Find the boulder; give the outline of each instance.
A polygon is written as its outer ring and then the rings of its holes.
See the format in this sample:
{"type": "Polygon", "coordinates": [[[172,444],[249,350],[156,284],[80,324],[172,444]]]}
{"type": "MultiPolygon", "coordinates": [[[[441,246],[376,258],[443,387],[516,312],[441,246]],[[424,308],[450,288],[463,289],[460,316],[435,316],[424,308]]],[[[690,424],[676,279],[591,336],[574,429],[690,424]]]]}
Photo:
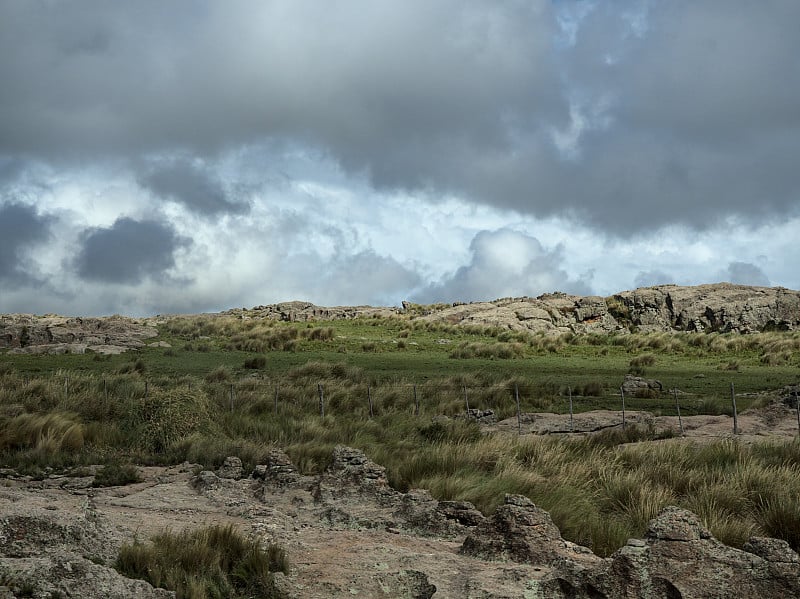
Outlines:
{"type": "Polygon", "coordinates": [[[400,493],[392,489],[389,484],[384,467],[379,465],[367,458],[363,451],[338,444],[333,451],[332,462],[326,470],[318,479],[314,485],[312,491],[315,501],[322,503],[350,495],[368,495],[386,502],[391,502],[399,497],[400,493]]]}
{"type": "Polygon", "coordinates": [[[697,516],[686,510],[675,507],[666,507],[649,525],[644,541],[634,540],[616,552],[600,567],[585,577],[583,590],[595,597],[646,597],[670,599],[677,597],[725,598],[730,597],[800,597],[800,557],[783,541],[775,539],[752,538],[742,551],[725,545],[717,540],[701,525],[697,516]]]}
{"type": "Polygon", "coordinates": [[[506,560],[539,565],[550,565],[566,559],[574,560],[580,555],[580,561],[601,561],[587,549],[565,541],[548,513],[535,505],[529,498],[521,495],[506,494],[505,501],[488,520],[482,522],[467,536],[460,549],[460,553],[487,560],[506,560]]]}
{"type": "Polygon", "coordinates": [[[625,376],[621,387],[625,394],[636,396],[644,393],[653,392],[663,392],[663,385],[660,381],[653,379],[648,379],[628,374],[625,376]]]}
{"type": "Polygon", "coordinates": [[[221,467],[218,469],[217,474],[219,478],[239,480],[243,475],[243,466],[240,458],[233,456],[228,456],[224,461],[221,467]]]}

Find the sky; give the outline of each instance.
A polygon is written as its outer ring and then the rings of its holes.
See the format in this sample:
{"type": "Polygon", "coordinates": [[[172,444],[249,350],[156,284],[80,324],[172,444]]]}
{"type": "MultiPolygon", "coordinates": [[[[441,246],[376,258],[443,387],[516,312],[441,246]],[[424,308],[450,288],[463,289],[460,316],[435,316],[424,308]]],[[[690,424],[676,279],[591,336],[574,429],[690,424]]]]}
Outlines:
{"type": "Polygon", "coordinates": [[[76,315],[193,313],[295,300],[331,305],[471,301],[554,292],[606,295],[640,286],[721,282],[800,288],[800,3],[795,0],[614,0],[402,0],[190,0],[118,2],[95,0],[0,0],[0,312],[53,313],[76,315]]]}

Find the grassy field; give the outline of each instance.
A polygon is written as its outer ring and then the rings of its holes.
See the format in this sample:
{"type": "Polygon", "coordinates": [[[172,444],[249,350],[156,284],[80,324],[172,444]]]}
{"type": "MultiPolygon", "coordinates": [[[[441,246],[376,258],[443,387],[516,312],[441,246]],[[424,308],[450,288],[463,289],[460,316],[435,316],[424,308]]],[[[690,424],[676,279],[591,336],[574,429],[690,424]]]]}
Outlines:
{"type": "MultiPolygon", "coordinates": [[[[466,406],[495,409],[501,419],[515,414],[514,389],[518,390],[523,412],[567,410],[566,396],[571,390],[578,411],[600,408],[619,409],[619,387],[628,372],[660,380],[666,389],[680,388],[682,413],[724,413],[730,409],[730,383],[735,385],[739,410],[766,402],[761,393],[799,382],[800,334],[771,332],[748,336],[674,333],[545,337],[481,327],[465,328],[400,319],[365,319],[310,323],[285,323],[220,316],[178,318],[161,324],[158,338],[172,347],[147,347],[118,356],[82,355],[43,356],[0,354],[0,465],[40,477],[49,469],[68,470],[96,463],[111,465],[110,473],[124,472],[126,464],[168,464],[189,460],[214,469],[229,455],[239,455],[249,468],[263,460],[271,447],[284,447],[303,472],[321,472],[337,442],[357,447],[385,466],[396,488],[425,487],[441,499],[467,499],[489,514],[508,492],[524,493],[551,513],[566,537],[606,555],[643,531],[647,521],[664,505],[677,504],[695,510],[722,540],[740,546],[751,533],[779,536],[800,547],[800,446],[796,443],[748,446],[725,440],[698,450],[686,444],[628,444],[653,438],[652,431],[635,429],[578,440],[535,437],[516,438],[482,434],[476,423],[459,418],[466,406]],[[325,416],[319,414],[322,389],[325,416]]],[[[653,393],[627,399],[627,408],[673,414],[672,396],[653,393]]]]}

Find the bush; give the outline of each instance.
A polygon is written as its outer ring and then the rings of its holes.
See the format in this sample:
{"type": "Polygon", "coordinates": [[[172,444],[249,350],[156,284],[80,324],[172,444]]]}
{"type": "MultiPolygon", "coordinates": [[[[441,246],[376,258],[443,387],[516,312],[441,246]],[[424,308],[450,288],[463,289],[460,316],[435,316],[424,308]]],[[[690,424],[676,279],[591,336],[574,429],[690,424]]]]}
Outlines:
{"type": "Polygon", "coordinates": [[[206,375],[205,379],[207,383],[223,382],[229,380],[231,375],[229,370],[225,366],[220,366],[215,369],[206,375]]]}
{"type": "Polygon", "coordinates": [[[244,364],[244,368],[249,369],[264,369],[267,364],[267,360],[265,356],[257,356],[245,360],[244,364]]]}
{"type": "Polygon", "coordinates": [[[272,543],[265,550],[257,540],[249,540],[231,525],[215,525],[208,527],[176,534],[168,531],[154,536],[150,545],[137,542],[121,547],[115,566],[117,570],[125,576],[146,580],[156,587],[160,587],[175,591],[178,599],[187,598],[195,599],[204,598],[229,597],[235,599],[249,597],[277,598],[281,596],[274,584],[272,572],[288,573],[288,564],[284,549],[272,543]]]}
{"type": "Polygon", "coordinates": [[[602,382],[598,381],[589,381],[584,383],[580,384],[573,388],[573,394],[575,395],[589,397],[601,397],[604,393],[604,387],[602,382]]]}
{"type": "Polygon", "coordinates": [[[196,432],[207,432],[210,425],[210,405],[208,397],[204,391],[185,387],[177,387],[167,391],[156,389],[146,397],[130,404],[123,420],[123,430],[128,433],[131,445],[146,452],[161,453],[196,432]]]}
{"type": "Polygon", "coordinates": [[[122,464],[117,462],[113,462],[101,468],[95,475],[92,487],[99,487],[122,486],[142,481],[138,471],[134,465],[130,464],[122,464]]]}

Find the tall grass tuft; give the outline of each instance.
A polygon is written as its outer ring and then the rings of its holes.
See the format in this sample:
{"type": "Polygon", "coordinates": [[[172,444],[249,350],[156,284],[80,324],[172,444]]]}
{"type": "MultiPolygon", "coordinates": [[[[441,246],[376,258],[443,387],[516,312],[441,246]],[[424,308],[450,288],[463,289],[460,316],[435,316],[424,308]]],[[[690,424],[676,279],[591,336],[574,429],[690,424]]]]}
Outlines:
{"type": "Polygon", "coordinates": [[[177,533],[166,531],[154,536],[151,543],[136,542],[121,547],[115,566],[118,571],[124,575],[145,580],[155,586],[175,591],[178,599],[208,599],[222,597],[235,599],[258,596],[268,599],[280,597],[273,580],[273,572],[289,572],[285,551],[279,545],[271,544],[264,549],[258,541],[245,538],[233,525],[215,525],[205,528],[177,533]]]}

